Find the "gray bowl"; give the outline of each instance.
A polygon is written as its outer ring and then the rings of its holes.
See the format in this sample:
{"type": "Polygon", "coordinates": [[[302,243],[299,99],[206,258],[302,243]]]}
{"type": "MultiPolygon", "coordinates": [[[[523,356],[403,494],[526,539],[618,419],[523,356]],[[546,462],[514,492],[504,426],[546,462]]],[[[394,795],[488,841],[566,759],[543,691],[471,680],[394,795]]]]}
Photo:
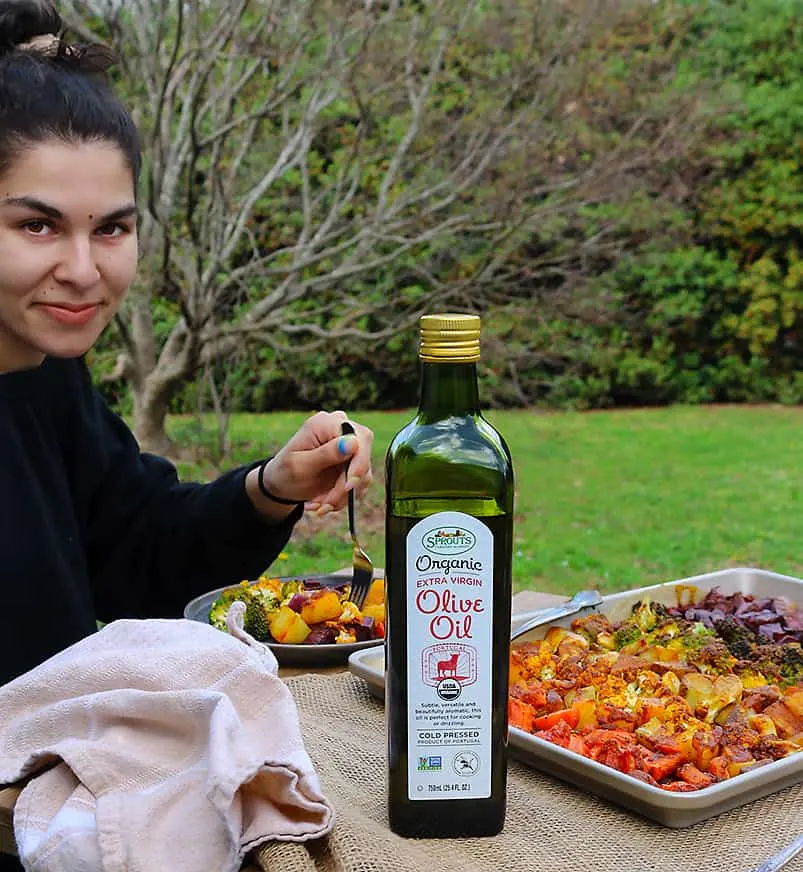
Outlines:
{"type": "MultiPolygon", "coordinates": [[[[273,642],[265,643],[272,651],[281,665],[292,666],[327,666],[345,663],[352,652],[384,644],[383,638],[359,642],[336,644],[285,644],[273,642]]],[[[184,618],[208,624],[210,608],[224,590],[235,585],[228,585],[205,593],[191,600],[184,608],[184,618]]],[[[339,587],[349,583],[349,576],[328,574],[302,577],[279,577],[282,582],[294,580],[316,583],[322,587],[339,587]]]]}

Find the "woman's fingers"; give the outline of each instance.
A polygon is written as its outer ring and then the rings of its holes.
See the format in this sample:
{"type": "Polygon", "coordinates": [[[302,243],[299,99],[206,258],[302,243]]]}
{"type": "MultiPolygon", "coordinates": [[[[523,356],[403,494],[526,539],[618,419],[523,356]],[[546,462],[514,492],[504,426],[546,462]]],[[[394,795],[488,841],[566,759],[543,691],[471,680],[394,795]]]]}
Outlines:
{"type": "Polygon", "coordinates": [[[342,434],[342,423],[349,418],[343,410],[331,412],[319,412],[309,418],[270,463],[273,479],[289,491],[306,497],[308,510],[323,514],[344,507],[349,489],[361,493],[372,479],[371,456],[374,434],[369,428],[352,421],[355,434],[342,434]],[[344,473],[347,460],[349,465],[347,479],[344,473]]]}

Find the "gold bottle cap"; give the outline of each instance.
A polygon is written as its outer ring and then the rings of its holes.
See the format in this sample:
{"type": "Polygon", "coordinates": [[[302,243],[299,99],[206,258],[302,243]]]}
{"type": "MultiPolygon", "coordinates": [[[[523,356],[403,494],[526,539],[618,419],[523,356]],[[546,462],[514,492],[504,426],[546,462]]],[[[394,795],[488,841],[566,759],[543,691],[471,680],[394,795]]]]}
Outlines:
{"type": "Polygon", "coordinates": [[[419,356],[423,362],[474,362],[480,359],[480,317],[476,315],[446,313],[422,316],[420,320],[420,333],[419,356]]]}

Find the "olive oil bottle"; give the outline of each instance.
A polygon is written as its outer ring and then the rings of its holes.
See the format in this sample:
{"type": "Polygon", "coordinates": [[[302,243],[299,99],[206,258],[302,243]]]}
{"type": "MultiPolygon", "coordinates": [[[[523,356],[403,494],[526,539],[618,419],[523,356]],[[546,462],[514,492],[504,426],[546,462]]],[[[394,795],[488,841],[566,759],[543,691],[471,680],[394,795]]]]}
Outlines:
{"type": "Polygon", "coordinates": [[[386,456],[386,572],[387,576],[386,703],[388,734],[388,801],[390,829],[401,835],[415,837],[483,836],[497,834],[504,825],[506,798],[508,658],[510,633],[513,483],[511,456],[504,440],[480,413],[476,365],[480,352],[480,318],[471,314],[424,315],[420,322],[421,399],[416,417],[395,436],[386,456]]]}

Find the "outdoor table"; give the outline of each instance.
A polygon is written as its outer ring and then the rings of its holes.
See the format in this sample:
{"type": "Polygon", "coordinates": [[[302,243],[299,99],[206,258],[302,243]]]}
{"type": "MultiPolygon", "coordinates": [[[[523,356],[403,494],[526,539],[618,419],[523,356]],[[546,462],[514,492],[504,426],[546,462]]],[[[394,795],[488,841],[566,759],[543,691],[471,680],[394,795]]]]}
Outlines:
{"type": "MultiPolygon", "coordinates": [[[[22,787],[11,786],[0,790],[0,852],[16,855],[12,819],[14,804],[22,787]]],[[[525,591],[513,597],[513,612],[519,612],[530,611],[564,601],[566,597],[532,591],[525,591]]],[[[319,668],[313,667],[280,667],[279,674],[283,679],[298,675],[308,673],[330,674],[347,671],[347,663],[335,666],[319,668]]],[[[259,872],[255,868],[244,868],[243,872],[259,872]]]]}
{"type": "MultiPolygon", "coordinates": [[[[304,843],[269,841],[252,853],[241,872],[475,872],[484,868],[531,872],[575,872],[579,869],[592,869],[596,872],[679,872],[754,872],[760,864],[798,836],[803,829],[803,783],[798,783],[684,829],[670,829],[527,765],[512,757],[508,772],[508,811],[503,833],[491,839],[401,840],[387,826],[384,780],[385,755],[384,706],[372,696],[365,682],[341,666],[322,669],[280,669],[297,703],[305,743],[326,794],[334,803],[338,822],[328,837],[304,843]]],[[[0,790],[0,832],[3,850],[13,851],[11,816],[17,789],[0,790]]],[[[513,597],[513,612],[521,613],[561,602],[566,598],[528,591],[513,597]]],[[[784,867],[784,872],[803,872],[803,854],[784,867]]]]}

